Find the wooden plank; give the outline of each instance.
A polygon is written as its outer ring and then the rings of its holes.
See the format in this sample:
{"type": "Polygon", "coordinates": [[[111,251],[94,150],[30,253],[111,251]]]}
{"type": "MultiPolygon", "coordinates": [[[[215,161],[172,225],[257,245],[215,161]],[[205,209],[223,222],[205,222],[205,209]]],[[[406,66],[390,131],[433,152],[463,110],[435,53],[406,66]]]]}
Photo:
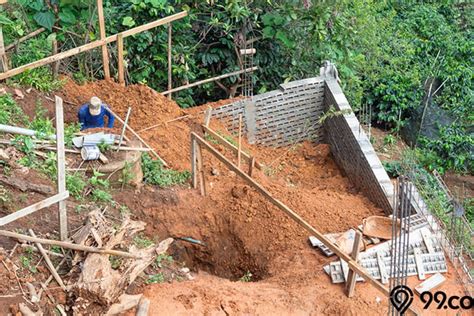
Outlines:
{"type": "Polygon", "coordinates": [[[248,174],[251,178],[252,177],[253,171],[255,167],[255,157],[251,157],[249,165],[248,174]]]}
{"type": "Polygon", "coordinates": [[[48,239],[38,238],[30,236],[3,230],[0,230],[0,235],[30,242],[37,242],[41,244],[45,244],[59,246],[64,248],[71,249],[78,251],[82,251],[103,254],[120,256],[130,258],[138,258],[140,257],[129,253],[115,250],[99,248],[92,247],[75,244],[68,242],[63,241],[59,241],[48,239]]]}
{"type": "Polygon", "coordinates": [[[386,267],[381,254],[380,252],[377,252],[376,257],[377,255],[377,261],[382,284],[387,284],[388,282],[388,277],[386,267]]]}
{"type": "MultiPolygon", "coordinates": [[[[43,257],[49,270],[56,281],[64,291],[66,291],[66,287],[56,270],[45,250],[41,244],[35,241],[35,245],[43,257]]],[[[32,229],[28,229],[31,236],[36,238],[37,237],[32,229]]]]}
{"type": "MultiPolygon", "coordinates": [[[[204,126],[203,127],[204,131],[210,135],[215,139],[222,145],[228,149],[232,150],[234,153],[238,153],[238,148],[224,138],[216,132],[208,127],[204,126]]],[[[244,151],[242,151],[242,155],[250,164],[251,157],[249,154],[244,151]]],[[[261,170],[264,166],[257,162],[255,162],[256,167],[261,170]]]]}
{"type": "Polygon", "coordinates": [[[421,255],[421,250],[418,248],[414,248],[414,253],[415,261],[417,269],[418,276],[420,280],[424,280],[426,279],[425,272],[421,255]]]}
{"type": "Polygon", "coordinates": [[[197,187],[197,160],[196,162],[197,156],[196,152],[197,150],[197,141],[193,138],[191,138],[191,164],[192,170],[191,168],[192,176],[192,185],[195,190],[197,187]]]}
{"type": "Polygon", "coordinates": [[[201,85],[207,83],[219,80],[244,73],[245,72],[252,72],[257,70],[259,68],[256,66],[253,67],[229,73],[199,81],[189,84],[162,92],[161,93],[162,95],[166,95],[170,93],[176,92],[190,88],[201,85]]]}
{"type": "MultiPolygon", "coordinates": [[[[52,67],[51,67],[53,78],[57,78],[59,71],[59,66],[60,66],[59,62],[54,62],[53,64],[52,62],[52,67]]],[[[58,43],[56,39],[55,38],[52,42],[52,55],[54,55],[58,53],[58,43]]]]}
{"type": "Polygon", "coordinates": [[[242,114],[240,114],[239,117],[239,125],[238,138],[238,142],[237,161],[237,165],[240,170],[241,165],[241,161],[242,143],[242,114]]]}
{"type": "MultiPolygon", "coordinates": [[[[354,270],[350,269],[349,272],[348,278],[346,284],[346,288],[347,296],[349,297],[353,297],[355,290],[357,275],[354,270]]],[[[357,262],[359,254],[360,245],[362,238],[362,233],[358,231],[355,231],[355,235],[351,257],[355,262],[357,262]]]]}
{"type": "Polygon", "coordinates": [[[206,189],[204,172],[203,165],[202,153],[201,146],[197,143],[196,150],[197,170],[199,182],[200,192],[202,196],[206,196],[206,189]]]}
{"type": "MultiPolygon", "coordinates": [[[[97,5],[98,17],[99,25],[100,39],[105,41],[106,37],[105,22],[104,16],[103,5],[103,0],[97,0],[97,5]]],[[[101,46],[102,48],[102,55],[104,74],[105,79],[108,80],[110,79],[109,57],[108,54],[107,43],[105,43],[101,46]]]]}
{"type": "MultiPolygon", "coordinates": [[[[16,68],[0,74],[0,80],[2,80],[21,73],[25,71],[37,68],[75,55],[101,46],[105,44],[115,42],[117,39],[118,35],[116,34],[106,37],[107,38],[88,43],[83,45],[55,55],[44,58],[16,68]]],[[[183,11],[141,26],[136,27],[126,31],[122,32],[123,38],[160,26],[182,18],[188,15],[186,11],[183,11]]]]}
{"type": "Polygon", "coordinates": [[[120,33],[117,36],[117,41],[118,61],[118,82],[123,86],[125,86],[125,81],[124,58],[124,54],[123,35],[124,34],[120,33]]]}
{"type": "Polygon", "coordinates": [[[3,226],[18,219],[33,213],[37,211],[50,206],[56,203],[69,197],[69,191],[58,193],[58,194],[36,203],[15,212],[4,217],[0,218],[0,226],[3,226]]]}
{"type": "MultiPolygon", "coordinates": [[[[167,89],[170,90],[172,89],[172,25],[170,22],[168,25],[168,46],[167,50],[168,64],[168,84],[167,89]]],[[[168,93],[168,99],[170,99],[170,101],[172,97],[172,93],[168,93]]]]}
{"type": "Polygon", "coordinates": [[[124,121],[109,108],[108,109],[113,116],[120,122],[125,125],[128,130],[136,137],[148,148],[149,148],[153,155],[161,161],[163,165],[167,167],[168,165],[153,149],[153,148],[144,141],[129,125],[126,125],[124,121]]]}
{"type": "MultiPolygon", "coordinates": [[[[60,194],[66,192],[66,181],[65,158],[64,130],[64,122],[63,101],[60,97],[56,96],[55,99],[56,121],[56,135],[57,157],[57,173],[58,193],[60,194]]],[[[59,217],[60,235],[60,240],[66,240],[68,234],[67,211],[66,204],[64,200],[60,200],[58,204],[59,217]]]]}
{"type": "Polygon", "coordinates": [[[282,211],[293,220],[317,238],[343,260],[347,262],[349,267],[386,296],[389,296],[389,291],[386,287],[371,276],[366,269],[361,266],[345,253],[336,245],[327,239],[324,235],[314,228],[296,213],[280,201],[272,196],[266,189],[255,181],[244,172],[243,172],[236,166],[197,134],[191,132],[191,137],[195,139],[199,144],[213,154],[217,159],[223,163],[232,171],[233,171],[248,183],[252,187],[265,197],[274,205],[282,211]]]}
{"type": "Polygon", "coordinates": [[[415,287],[415,291],[419,294],[420,294],[426,291],[431,291],[441,285],[446,279],[444,276],[439,273],[437,273],[432,276],[426,280],[415,287]]]}
{"type": "Polygon", "coordinates": [[[20,38],[13,43],[7,46],[6,46],[5,50],[7,51],[13,48],[19,44],[29,39],[34,37],[39,34],[45,31],[47,29],[43,28],[40,28],[20,38]]]}

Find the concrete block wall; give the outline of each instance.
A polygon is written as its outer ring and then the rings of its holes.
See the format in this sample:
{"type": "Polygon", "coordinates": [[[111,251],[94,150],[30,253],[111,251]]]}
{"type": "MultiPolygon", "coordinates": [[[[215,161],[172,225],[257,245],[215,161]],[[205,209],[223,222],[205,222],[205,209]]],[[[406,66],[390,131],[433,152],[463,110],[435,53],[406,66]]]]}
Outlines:
{"type": "Polygon", "coordinates": [[[238,127],[239,115],[242,114],[244,123],[244,130],[250,143],[253,143],[278,147],[297,143],[306,139],[318,142],[322,141],[324,132],[322,126],[317,122],[324,109],[324,80],[319,77],[295,81],[280,85],[280,89],[257,95],[250,100],[242,100],[218,108],[213,111],[213,116],[223,121],[231,132],[236,131],[238,127]]]}
{"type": "Polygon", "coordinates": [[[369,198],[388,214],[392,212],[391,204],[393,200],[394,188],[377,155],[365,133],[360,127],[359,121],[353,113],[329,118],[324,122],[323,127],[319,122],[319,117],[332,105],[337,110],[352,110],[339,85],[333,76],[323,76],[290,82],[281,85],[280,89],[254,96],[251,100],[241,100],[218,108],[213,111],[213,117],[217,118],[222,121],[231,132],[236,132],[239,124],[239,115],[243,115],[244,129],[249,143],[253,143],[277,147],[289,145],[306,140],[311,140],[317,143],[330,143],[332,153],[337,163],[344,171],[353,184],[366,194],[369,198]]]}
{"type": "MultiPolygon", "coordinates": [[[[344,171],[353,184],[366,194],[370,199],[380,207],[389,215],[392,211],[394,188],[386,172],[370,142],[366,134],[360,126],[358,119],[353,112],[329,118],[324,123],[326,140],[337,163],[344,171]]],[[[325,81],[325,94],[324,103],[326,110],[332,106],[338,111],[347,112],[352,110],[341,88],[335,79],[329,79],[325,81]]]]}

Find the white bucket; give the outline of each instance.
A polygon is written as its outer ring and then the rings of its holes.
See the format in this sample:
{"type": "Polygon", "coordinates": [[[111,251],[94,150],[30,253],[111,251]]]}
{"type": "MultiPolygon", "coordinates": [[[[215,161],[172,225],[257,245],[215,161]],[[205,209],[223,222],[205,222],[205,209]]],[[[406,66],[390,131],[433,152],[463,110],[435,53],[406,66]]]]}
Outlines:
{"type": "Polygon", "coordinates": [[[95,160],[99,159],[100,153],[98,146],[83,146],[81,150],[81,155],[82,159],[86,161],[91,160],[95,160]]]}

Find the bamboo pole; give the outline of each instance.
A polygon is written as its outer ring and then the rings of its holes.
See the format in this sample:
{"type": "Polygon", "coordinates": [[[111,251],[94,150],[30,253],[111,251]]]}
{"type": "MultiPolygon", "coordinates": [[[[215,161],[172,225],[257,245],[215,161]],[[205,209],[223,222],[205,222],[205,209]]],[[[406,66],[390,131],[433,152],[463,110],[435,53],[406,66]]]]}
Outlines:
{"type": "MultiPolygon", "coordinates": [[[[168,25],[168,52],[167,50],[168,56],[168,90],[171,90],[172,88],[172,25],[170,22],[168,25]]],[[[168,99],[172,100],[172,93],[169,93],[168,95],[168,99]]]]}
{"type": "MultiPolygon", "coordinates": [[[[41,244],[35,241],[35,245],[43,257],[49,270],[56,281],[64,291],[66,291],[66,287],[56,270],[51,260],[45,251],[45,250],[41,244]]],[[[28,230],[32,237],[37,238],[37,237],[32,229],[28,230]]]]}
{"type": "Polygon", "coordinates": [[[123,34],[121,33],[117,35],[117,40],[118,60],[118,82],[123,86],[125,86],[125,77],[124,72],[125,74],[124,67],[124,61],[123,34]]]}
{"type": "Polygon", "coordinates": [[[211,82],[226,78],[237,75],[247,72],[252,72],[257,70],[259,68],[256,66],[253,67],[225,74],[211,78],[210,78],[196,82],[184,85],[167,91],[161,92],[162,95],[166,95],[170,93],[176,92],[190,88],[196,86],[211,82]]]}
{"type": "Polygon", "coordinates": [[[7,46],[6,46],[5,50],[7,51],[13,48],[19,44],[29,39],[34,37],[39,34],[45,31],[47,29],[43,28],[40,28],[20,38],[13,43],[7,46]]]}
{"type": "Polygon", "coordinates": [[[239,127],[238,138],[238,142],[237,161],[237,165],[240,170],[241,166],[241,161],[242,143],[242,114],[240,114],[239,117],[239,127]]]}
{"type": "Polygon", "coordinates": [[[117,147],[116,151],[118,152],[120,149],[121,145],[123,141],[124,136],[126,129],[127,125],[128,127],[128,122],[131,112],[131,107],[129,107],[127,111],[127,113],[125,121],[123,125],[123,126],[117,147]]]}
{"type": "MultiPolygon", "coordinates": [[[[98,15],[99,25],[100,39],[105,41],[106,37],[105,22],[104,16],[103,5],[103,0],[97,0],[97,5],[98,15]]],[[[104,74],[105,79],[109,80],[110,78],[109,58],[108,54],[107,43],[102,44],[102,55],[104,74]]]]}
{"type": "MultiPolygon", "coordinates": [[[[56,135],[57,157],[57,171],[58,193],[61,194],[66,192],[66,182],[65,159],[64,129],[63,101],[60,97],[56,96],[55,98],[56,120],[56,135]]],[[[58,204],[59,217],[60,235],[60,239],[64,241],[67,239],[68,231],[68,226],[67,211],[66,204],[64,199],[61,199],[58,204]]]]}
{"type": "MultiPolygon", "coordinates": [[[[37,68],[75,55],[104,45],[105,44],[117,41],[118,34],[106,37],[105,39],[98,40],[57,54],[57,55],[47,57],[16,68],[0,74],[0,80],[2,80],[21,73],[25,71],[37,68]]],[[[147,24],[136,27],[126,31],[122,32],[123,38],[160,26],[182,18],[188,15],[186,11],[182,11],[173,15],[151,22],[147,24]]]]}
{"type": "Polygon", "coordinates": [[[108,109],[113,116],[120,122],[125,125],[128,130],[136,137],[148,148],[149,148],[153,155],[161,161],[163,165],[167,167],[168,165],[158,154],[155,150],[142,139],[131,127],[127,124],[116,114],[109,108],[108,109]]]}
{"type": "Polygon", "coordinates": [[[8,71],[8,63],[6,54],[5,49],[4,43],[3,30],[2,26],[0,26],[0,69],[1,67],[0,71],[4,72],[8,71]]]}
{"type": "Polygon", "coordinates": [[[115,250],[99,248],[92,247],[75,244],[68,242],[63,241],[59,241],[34,237],[3,230],[0,230],[0,235],[3,236],[14,238],[18,240],[22,240],[32,242],[37,242],[41,244],[45,244],[59,246],[64,248],[71,249],[78,251],[90,252],[95,253],[112,255],[121,256],[129,258],[139,258],[138,256],[125,252],[115,250]]]}

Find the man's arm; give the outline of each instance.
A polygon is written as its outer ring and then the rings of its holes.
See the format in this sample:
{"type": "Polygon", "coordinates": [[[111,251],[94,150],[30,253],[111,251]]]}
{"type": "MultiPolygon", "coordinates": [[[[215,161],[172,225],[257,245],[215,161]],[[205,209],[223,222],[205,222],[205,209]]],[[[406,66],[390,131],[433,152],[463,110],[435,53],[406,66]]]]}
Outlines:
{"type": "Polygon", "coordinates": [[[105,114],[108,118],[108,122],[107,127],[109,128],[113,128],[114,124],[115,118],[111,112],[109,110],[107,105],[104,105],[105,110],[105,114]]]}
{"type": "Polygon", "coordinates": [[[84,130],[85,129],[86,121],[86,115],[84,110],[84,106],[82,106],[78,112],[78,119],[81,126],[80,130],[84,130]]]}

